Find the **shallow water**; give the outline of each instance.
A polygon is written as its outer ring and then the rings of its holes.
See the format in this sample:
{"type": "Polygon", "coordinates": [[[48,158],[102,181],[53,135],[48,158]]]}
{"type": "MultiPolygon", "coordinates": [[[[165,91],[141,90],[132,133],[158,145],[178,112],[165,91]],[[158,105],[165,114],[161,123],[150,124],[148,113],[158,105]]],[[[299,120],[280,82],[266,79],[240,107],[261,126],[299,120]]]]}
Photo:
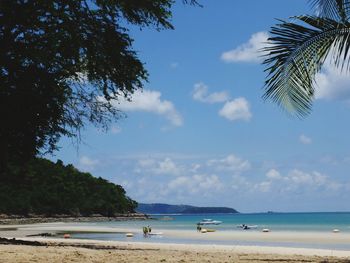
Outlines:
{"type": "MultiPolygon", "coordinates": [[[[261,229],[266,228],[273,229],[273,231],[278,231],[327,232],[331,231],[336,228],[344,232],[350,232],[350,212],[343,212],[339,213],[266,213],[244,214],[224,214],[180,215],[166,215],[173,218],[175,220],[159,220],[165,216],[161,215],[153,215],[152,217],[157,219],[157,220],[135,221],[123,221],[117,222],[113,221],[107,222],[98,222],[94,225],[103,226],[111,226],[129,228],[141,228],[148,225],[158,229],[168,229],[195,230],[198,222],[205,218],[222,221],[223,223],[219,225],[209,227],[219,230],[238,230],[237,225],[245,224],[248,225],[257,225],[258,227],[256,231],[261,231],[261,229]]],[[[248,231],[255,231],[253,229],[248,231]]]]}
{"type": "Polygon", "coordinates": [[[135,242],[187,243],[200,244],[233,245],[248,245],[271,246],[299,247],[350,250],[350,244],[341,243],[317,244],[294,242],[271,242],[253,241],[231,240],[219,241],[221,240],[209,240],[161,236],[144,237],[141,231],[142,227],[148,225],[152,226],[153,231],[164,230],[191,230],[196,231],[196,223],[205,218],[209,218],[223,222],[221,225],[209,226],[206,228],[212,228],[218,231],[245,231],[236,226],[242,224],[253,225],[257,225],[258,229],[251,229],[246,231],[259,232],[264,228],[268,228],[274,232],[282,231],[295,232],[316,232],[331,233],[333,229],[337,228],[342,233],[350,233],[350,213],[261,213],[259,214],[229,214],[183,215],[166,215],[173,218],[173,220],[160,220],[164,215],[152,215],[157,220],[134,221],[83,223],[79,223],[79,225],[88,225],[112,227],[130,229],[140,229],[140,233],[136,233],[132,238],[125,237],[125,234],[107,233],[76,233],[71,236],[77,238],[104,240],[111,240],[135,242]]]}

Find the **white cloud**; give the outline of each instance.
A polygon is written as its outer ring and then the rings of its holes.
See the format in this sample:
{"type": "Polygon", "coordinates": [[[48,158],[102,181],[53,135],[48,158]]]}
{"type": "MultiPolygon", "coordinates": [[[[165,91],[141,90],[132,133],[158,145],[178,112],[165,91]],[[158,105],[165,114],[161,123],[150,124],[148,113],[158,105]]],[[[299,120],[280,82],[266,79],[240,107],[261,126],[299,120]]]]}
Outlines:
{"type": "Polygon", "coordinates": [[[264,181],[254,185],[254,189],[264,193],[269,192],[271,191],[272,183],[269,181],[264,181]]]}
{"type": "Polygon", "coordinates": [[[264,32],[258,32],[252,35],[248,42],[241,45],[229,51],[224,52],[221,56],[221,59],[226,62],[259,62],[263,59],[261,58],[262,54],[263,53],[259,52],[259,51],[266,46],[266,43],[269,36],[268,33],[263,31],[264,32]]]}
{"type": "MultiPolygon", "coordinates": [[[[349,180],[326,175],[317,171],[297,169],[284,170],[286,166],[276,164],[264,166],[257,160],[252,164],[246,159],[232,154],[221,157],[195,156],[188,159],[175,154],[163,154],[140,154],[130,157],[123,157],[108,163],[114,165],[112,182],[121,183],[127,190],[130,197],[145,202],[161,202],[184,203],[202,205],[208,204],[213,205],[229,199],[234,195],[239,202],[230,201],[233,207],[244,210],[244,203],[252,203],[257,210],[261,204],[267,211],[270,204],[266,204],[261,201],[266,199],[267,203],[273,200],[280,200],[280,202],[293,202],[297,200],[304,200],[311,203],[318,196],[322,195],[320,202],[328,197],[336,198],[345,196],[350,189],[349,180]]],[[[103,163],[103,170],[95,171],[100,173],[105,171],[106,159],[100,159],[100,164],[94,160],[84,157],[85,164],[98,164],[96,168],[101,168],[103,163]]]]}
{"type": "Polygon", "coordinates": [[[193,166],[190,168],[190,172],[195,173],[197,173],[200,168],[201,168],[201,165],[196,163],[191,165],[193,166]]]}
{"type": "Polygon", "coordinates": [[[273,180],[277,179],[281,179],[281,177],[280,172],[274,169],[270,169],[266,174],[266,177],[269,179],[273,180]]]}
{"type": "Polygon", "coordinates": [[[138,161],[138,167],[134,169],[134,171],[140,174],[142,173],[146,173],[150,175],[177,175],[181,174],[182,170],[183,170],[182,167],[178,166],[173,160],[169,158],[165,158],[164,160],[156,161],[158,160],[150,159],[142,159],[138,161]]]}
{"type": "Polygon", "coordinates": [[[138,165],[144,168],[145,167],[151,167],[155,164],[155,160],[151,159],[141,159],[138,161],[138,165]]]}
{"type": "Polygon", "coordinates": [[[299,136],[299,141],[303,144],[310,144],[312,143],[312,139],[311,138],[306,136],[306,135],[303,134],[299,136]]]}
{"type": "Polygon", "coordinates": [[[263,192],[269,192],[267,191],[277,190],[281,192],[297,192],[311,190],[315,190],[320,188],[324,188],[329,189],[337,187],[338,184],[332,181],[330,181],[328,177],[316,171],[310,172],[306,172],[298,169],[294,169],[290,171],[287,175],[283,176],[280,174],[281,173],[273,168],[266,173],[266,177],[270,180],[255,184],[255,188],[259,189],[263,192]]]}
{"type": "Polygon", "coordinates": [[[155,172],[159,174],[171,174],[176,175],[180,173],[180,170],[178,166],[169,158],[167,158],[162,161],[159,162],[157,168],[155,168],[155,172]]]}
{"type": "Polygon", "coordinates": [[[228,92],[224,91],[211,93],[212,94],[208,94],[208,86],[201,82],[194,85],[193,98],[193,99],[201,102],[213,104],[214,103],[224,102],[228,100],[229,100],[229,96],[228,92]]]}
{"type": "Polygon", "coordinates": [[[202,195],[207,195],[214,192],[222,189],[223,185],[217,175],[207,175],[205,174],[203,175],[196,174],[192,176],[182,176],[175,178],[177,179],[172,180],[168,183],[168,187],[169,191],[173,192],[177,192],[181,194],[195,194],[199,193],[202,195]]]}
{"type": "Polygon", "coordinates": [[[316,85],[315,88],[315,99],[336,100],[343,100],[345,101],[350,100],[350,74],[345,72],[346,70],[342,71],[330,63],[330,59],[327,59],[323,67],[322,71],[315,76],[316,85]]]}
{"type": "Polygon", "coordinates": [[[252,114],[250,111],[250,107],[249,103],[245,98],[241,97],[235,99],[231,101],[226,102],[222,109],[219,111],[219,115],[231,121],[241,120],[248,121],[252,118],[252,114]]]}
{"type": "Polygon", "coordinates": [[[92,159],[86,156],[82,156],[79,160],[79,167],[85,170],[93,170],[96,166],[100,164],[100,161],[96,159],[92,159]]]}
{"type": "Polygon", "coordinates": [[[252,167],[251,166],[248,160],[244,160],[238,157],[233,154],[231,154],[226,157],[222,159],[216,160],[218,159],[213,159],[208,161],[208,165],[210,166],[214,166],[217,170],[225,171],[242,172],[248,170],[252,167]]]}
{"type": "Polygon", "coordinates": [[[327,182],[327,176],[320,174],[322,173],[316,172],[309,173],[296,169],[295,169],[291,171],[286,178],[291,181],[297,184],[303,184],[314,185],[318,186],[323,185],[327,182]]]}
{"type": "Polygon", "coordinates": [[[290,170],[287,174],[283,175],[276,169],[271,169],[265,174],[265,178],[259,181],[249,180],[242,176],[238,175],[233,176],[233,183],[232,187],[236,192],[247,193],[254,194],[258,192],[264,193],[271,192],[283,194],[288,193],[297,194],[307,194],[328,191],[327,193],[337,193],[338,190],[344,189],[344,185],[338,182],[332,180],[327,176],[316,171],[308,172],[297,169],[290,170]]]}
{"type": "Polygon", "coordinates": [[[118,101],[113,105],[117,108],[123,111],[140,111],[149,112],[164,116],[166,118],[175,126],[183,126],[183,121],[182,116],[178,113],[173,103],[167,100],[161,100],[161,93],[157,91],[147,90],[142,91],[138,90],[132,96],[130,101],[124,98],[118,101]]]}

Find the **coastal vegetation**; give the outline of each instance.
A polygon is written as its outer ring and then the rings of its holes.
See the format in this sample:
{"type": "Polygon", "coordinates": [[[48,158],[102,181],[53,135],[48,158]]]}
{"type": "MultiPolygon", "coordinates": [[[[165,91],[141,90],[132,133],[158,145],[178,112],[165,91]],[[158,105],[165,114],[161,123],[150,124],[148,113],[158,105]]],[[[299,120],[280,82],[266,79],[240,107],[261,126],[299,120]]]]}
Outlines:
{"type": "Polygon", "coordinates": [[[265,99],[270,99],[289,112],[298,116],[304,116],[310,113],[315,92],[317,85],[315,77],[327,60],[336,68],[349,72],[350,68],[350,59],[349,55],[350,43],[350,0],[310,0],[311,3],[315,10],[316,15],[306,15],[296,16],[290,21],[286,21],[280,20],[280,24],[272,27],[270,32],[272,36],[268,40],[267,47],[262,51],[266,52],[266,58],[264,62],[268,76],[265,83],[266,90],[264,96],[265,99]]]}
{"type": "Polygon", "coordinates": [[[75,216],[89,216],[94,214],[98,214],[104,216],[114,216],[121,213],[132,213],[138,204],[127,196],[122,186],[114,184],[102,178],[95,178],[89,173],[83,173],[78,170],[72,165],[65,165],[60,160],[55,163],[45,159],[38,158],[31,161],[26,168],[26,172],[22,174],[22,169],[15,166],[11,167],[1,180],[0,189],[0,213],[11,215],[14,214],[27,216],[31,214],[50,216],[61,214],[75,216]]]}
{"type": "MultiPolygon", "coordinates": [[[[77,144],[81,140],[80,131],[88,122],[103,130],[108,129],[110,123],[125,115],[112,104],[120,98],[129,98],[133,92],[142,88],[148,77],[148,73],[133,46],[134,40],[129,33],[129,27],[162,29],[173,29],[171,8],[175,2],[171,0],[117,1],[54,0],[50,1],[23,1],[3,0],[0,7],[0,115],[2,122],[0,126],[0,213],[21,214],[36,213],[51,214],[56,213],[89,215],[95,213],[108,216],[115,214],[133,211],[137,203],[125,196],[125,189],[100,178],[95,178],[87,173],[81,173],[71,165],[64,166],[60,160],[55,164],[47,160],[38,158],[52,153],[59,148],[57,144],[62,136],[76,139],[77,144]]],[[[195,0],[182,0],[184,4],[199,5],[195,0]]]]}

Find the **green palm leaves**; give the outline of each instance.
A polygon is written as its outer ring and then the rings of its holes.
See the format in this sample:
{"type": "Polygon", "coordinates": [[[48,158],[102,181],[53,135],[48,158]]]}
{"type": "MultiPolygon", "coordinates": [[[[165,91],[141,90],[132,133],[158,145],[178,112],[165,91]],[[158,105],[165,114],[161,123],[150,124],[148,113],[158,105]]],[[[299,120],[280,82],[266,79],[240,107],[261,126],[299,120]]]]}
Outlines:
{"type": "Polygon", "coordinates": [[[335,66],[349,70],[350,26],[348,19],[350,15],[350,0],[315,0],[311,3],[316,9],[318,16],[296,16],[292,22],[280,21],[281,23],[271,28],[270,32],[272,36],[268,39],[268,44],[263,50],[266,55],[265,61],[263,63],[267,66],[265,70],[268,74],[265,83],[265,93],[263,97],[266,99],[270,99],[292,114],[299,116],[303,116],[310,113],[314,95],[315,83],[315,77],[328,57],[335,66]]]}

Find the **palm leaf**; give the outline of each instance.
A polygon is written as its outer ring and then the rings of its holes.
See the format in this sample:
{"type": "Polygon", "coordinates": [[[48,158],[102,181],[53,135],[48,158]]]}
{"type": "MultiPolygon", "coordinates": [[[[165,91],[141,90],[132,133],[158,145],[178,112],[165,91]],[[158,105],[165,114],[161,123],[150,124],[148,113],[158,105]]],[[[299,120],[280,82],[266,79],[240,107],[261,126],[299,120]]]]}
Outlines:
{"type": "Polygon", "coordinates": [[[348,0],[310,0],[310,2],[312,7],[320,17],[324,17],[329,18],[335,20],[345,21],[348,20],[349,16],[350,6],[350,1],[348,0]]]}
{"type": "Polygon", "coordinates": [[[262,50],[267,54],[264,63],[267,67],[265,70],[268,74],[265,84],[265,93],[263,97],[266,99],[270,99],[297,116],[304,116],[310,112],[314,95],[315,76],[320,70],[329,53],[332,51],[333,58],[332,62],[337,66],[349,70],[349,56],[348,51],[350,47],[350,25],[347,21],[341,23],[332,19],[324,17],[306,16],[294,17],[298,23],[281,21],[282,23],[272,27],[270,32],[272,36],[268,39],[269,45],[262,50]]]}

